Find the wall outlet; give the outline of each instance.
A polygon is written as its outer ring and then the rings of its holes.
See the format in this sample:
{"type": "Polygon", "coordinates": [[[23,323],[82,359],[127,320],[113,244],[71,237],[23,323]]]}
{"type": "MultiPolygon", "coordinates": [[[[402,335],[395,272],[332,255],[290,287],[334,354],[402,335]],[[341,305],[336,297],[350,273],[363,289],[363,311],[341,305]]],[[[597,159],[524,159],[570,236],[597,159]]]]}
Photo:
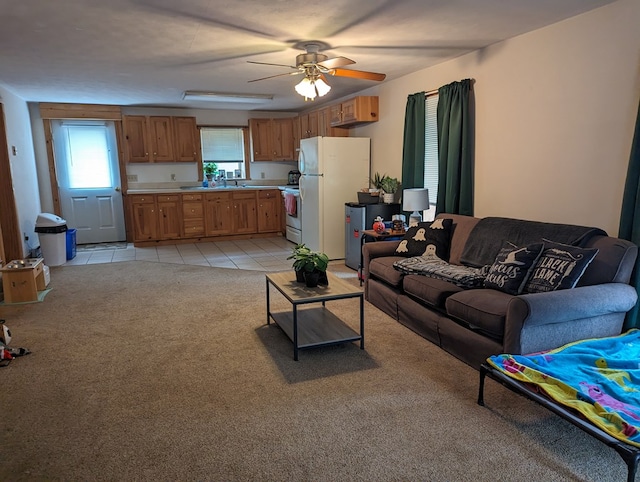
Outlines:
{"type": "Polygon", "coordinates": [[[265,179],[265,174],[266,173],[262,172],[260,173],[261,179],[265,179]]]}
{"type": "Polygon", "coordinates": [[[138,176],[134,174],[130,175],[127,175],[127,181],[132,182],[138,182],[138,176]]]}

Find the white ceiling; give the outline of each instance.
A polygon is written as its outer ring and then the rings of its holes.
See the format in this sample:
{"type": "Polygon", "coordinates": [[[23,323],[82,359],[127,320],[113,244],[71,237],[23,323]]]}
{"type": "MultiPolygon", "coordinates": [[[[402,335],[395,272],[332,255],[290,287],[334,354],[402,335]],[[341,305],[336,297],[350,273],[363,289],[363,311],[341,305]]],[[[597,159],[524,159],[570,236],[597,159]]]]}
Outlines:
{"type": "MultiPolygon", "coordinates": [[[[285,76],[249,83],[253,79],[289,72],[288,68],[250,64],[246,60],[293,65],[301,43],[314,40],[324,43],[328,57],[345,56],[357,62],[349,68],[387,74],[387,81],[604,5],[613,0],[320,0],[315,2],[292,0],[0,0],[0,83],[26,101],[113,104],[122,105],[298,111],[309,107],[293,88],[301,76],[285,76]],[[274,95],[273,102],[259,105],[186,102],[181,97],[185,90],[274,95]]],[[[348,78],[328,77],[332,89],[327,98],[338,98],[371,87],[375,82],[348,78]]]]}

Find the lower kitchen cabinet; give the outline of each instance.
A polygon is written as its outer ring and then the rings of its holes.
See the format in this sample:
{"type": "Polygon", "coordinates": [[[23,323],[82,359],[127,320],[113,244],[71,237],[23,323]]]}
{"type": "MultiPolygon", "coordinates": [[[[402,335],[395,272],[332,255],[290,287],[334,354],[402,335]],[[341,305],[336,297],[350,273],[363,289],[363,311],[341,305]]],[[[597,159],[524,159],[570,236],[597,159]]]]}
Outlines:
{"type": "Polygon", "coordinates": [[[141,241],[154,240],[158,239],[158,226],[157,209],[154,195],[131,195],[131,206],[133,229],[133,235],[134,241],[141,241]]]}
{"type": "Polygon", "coordinates": [[[271,190],[260,190],[258,193],[258,224],[257,229],[259,233],[272,232],[277,232],[281,230],[281,211],[282,197],[280,191],[276,189],[271,190]]]}
{"type": "Polygon", "coordinates": [[[158,216],[158,236],[160,240],[171,239],[180,239],[182,231],[182,218],[180,198],[179,195],[156,195],[156,201],[158,216]]]}
{"type": "Polygon", "coordinates": [[[257,232],[257,207],[256,194],[255,190],[241,192],[232,192],[233,209],[232,216],[232,234],[252,234],[257,232]]]}
{"type": "Polygon", "coordinates": [[[131,206],[133,226],[133,233],[134,241],[143,241],[173,239],[180,239],[182,232],[182,220],[180,204],[180,199],[178,195],[154,195],[147,194],[143,195],[131,195],[131,206]]]}
{"type": "Polygon", "coordinates": [[[134,194],[129,196],[134,242],[156,241],[241,235],[250,235],[281,232],[283,215],[282,210],[282,197],[279,189],[241,190],[174,194],[134,194]]]}
{"type": "Polygon", "coordinates": [[[203,202],[203,195],[199,193],[197,194],[182,194],[182,201],[183,234],[185,238],[199,237],[203,237],[205,234],[204,207],[203,202]]]}
{"type": "Polygon", "coordinates": [[[219,192],[217,193],[207,193],[204,195],[205,199],[204,204],[204,210],[205,232],[206,236],[213,236],[228,235],[232,233],[232,213],[231,208],[232,204],[230,192],[219,192]]]}

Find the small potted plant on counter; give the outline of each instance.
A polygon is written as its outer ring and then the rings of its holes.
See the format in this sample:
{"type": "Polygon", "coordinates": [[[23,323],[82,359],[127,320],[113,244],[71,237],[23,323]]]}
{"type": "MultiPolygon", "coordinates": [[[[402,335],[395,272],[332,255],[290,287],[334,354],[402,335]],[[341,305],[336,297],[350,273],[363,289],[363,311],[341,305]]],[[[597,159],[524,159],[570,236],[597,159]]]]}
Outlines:
{"type": "Polygon", "coordinates": [[[204,162],[203,169],[205,175],[208,181],[212,181],[214,177],[218,170],[217,165],[215,162],[204,162]]]}

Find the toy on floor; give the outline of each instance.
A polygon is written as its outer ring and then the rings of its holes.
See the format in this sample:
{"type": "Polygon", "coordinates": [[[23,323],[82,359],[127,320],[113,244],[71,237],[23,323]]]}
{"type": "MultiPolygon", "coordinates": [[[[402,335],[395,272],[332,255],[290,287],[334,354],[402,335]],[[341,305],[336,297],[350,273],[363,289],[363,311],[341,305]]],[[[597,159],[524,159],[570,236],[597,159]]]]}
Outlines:
{"type": "Polygon", "coordinates": [[[11,330],[4,324],[5,320],[0,318],[0,367],[5,367],[15,358],[19,356],[23,356],[32,352],[25,348],[13,348],[7,347],[11,340],[11,330]]]}

